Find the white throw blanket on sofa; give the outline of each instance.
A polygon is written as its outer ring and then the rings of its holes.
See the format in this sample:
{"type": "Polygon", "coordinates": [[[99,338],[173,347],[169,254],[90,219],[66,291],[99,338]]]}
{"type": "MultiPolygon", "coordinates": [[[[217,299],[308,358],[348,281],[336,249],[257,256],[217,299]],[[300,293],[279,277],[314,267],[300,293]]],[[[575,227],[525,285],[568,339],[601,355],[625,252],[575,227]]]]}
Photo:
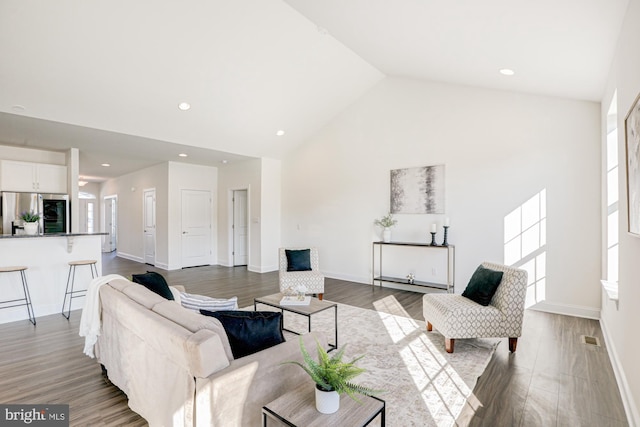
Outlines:
{"type": "Polygon", "coordinates": [[[99,290],[101,286],[115,279],[121,279],[128,280],[121,276],[116,274],[101,276],[93,279],[88,286],[86,296],[84,308],[83,308],[80,322],[79,333],[80,337],[85,337],[85,344],[83,352],[89,357],[94,358],[94,346],[100,334],[101,326],[101,311],[99,295],[99,290]]]}

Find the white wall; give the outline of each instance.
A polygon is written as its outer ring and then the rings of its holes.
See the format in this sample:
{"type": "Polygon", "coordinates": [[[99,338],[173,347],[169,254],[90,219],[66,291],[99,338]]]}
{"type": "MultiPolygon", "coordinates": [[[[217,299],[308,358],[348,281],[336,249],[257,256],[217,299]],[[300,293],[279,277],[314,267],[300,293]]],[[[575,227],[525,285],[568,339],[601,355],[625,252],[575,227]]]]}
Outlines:
{"type": "Polygon", "coordinates": [[[0,145],[0,159],[7,160],[25,161],[39,163],[62,165],[66,165],[66,153],[19,147],[0,145]]]}
{"type": "Polygon", "coordinates": [[[262,271],[273,271],[277,270],[279,265],[278,250],[280,246],[281,223],[281,161],[272,159],[262,158],[261,183],[261,256],[262,271]]]}
{"type": "Polygon", "coordinates": [[[629,5],[619,40],[616,54],[608,80],[607,89],[602,101],[602,119],[606,122],[607,109],[617,88],[618,141],[619,179],[619,306],[603,297],[601,322],[614,368],[631,425],[640,425],[640,372],[637,368],[637,363],[640,358],[640,341],[636,340],[637,326],[640,322],[640,313],[637,302],[640,301],[640,287],[638,281],[640,274],[640,239],[627,234],[626,163],[625,150],[624,119],[640,90],[640,0],[629,0],[629,5]]]}
{"type": "Polygon", "coordinates": [[[261,185],[262,163],[261,159],[254,159],[222,166],[219,170],[218,215],[218,261],[221,266],[233,266],[232,246],[233,236],[231,227],[233,222],[233,209],[231,199],[233,190],[247,189],[249,230],[248,245],[248,270],[262,272],[261,247],[261,185]]]}
{"type": "MultiPolygon", "coordinates": [[[[446,165],[446,214],[451,220],[449,242],[456,245],[456,291],[461,293],[476,266],[483,260],[502,262],[504,258],[504,217],[542,190],[546,190],[546,244],[534,254],[546,253],[546,268],[540,284],[546,291],[545,300],[536,306],[551,311],[597,317],[599,312],[600,240],[600,141],[599,104],[593,103],[388,77],[339,115],[304,146],[290,153],[282,162],[282,242],[284,246],[319,246],[321,253],[321,266],[326,275],[366,283],[371,282],[371,241],[381,238],[372,221],[389,211],[389,171],[393,169],[442,164],[446,165]]],[[[437,240],[442,241],[441,225],[444,215],[397,215],[399,223],[393,230],[393,240],[428,241],[430,223],[439,223],[437,240]]]]}
{"type": "Polygon", "coordinates": [[[117,240],[117,254],[122,257],[140,262],[144,262],[143,215],[143,190],[152,188],[156,189],[156,263],[163,265],[168,265],[168,163],[163,163],[113,179],[106,181],[101,188],[100,201],[105,196],[118,195],[117,216],[118,231],[117,240]]]}
{"type": "Polygon", "coordinates": [[[211,222],[212,226],[211,233],[211,243],[212,253],[209,260],[209,264],[217,264],[217,187],[218,171],[216,167],[203,166],[174,162],[169,162],[168,225],[168,265],[162,267],[170,270],[182,268],[182,203],[182,190],[192,190],[209,191],[211,195],[211,222]]]}

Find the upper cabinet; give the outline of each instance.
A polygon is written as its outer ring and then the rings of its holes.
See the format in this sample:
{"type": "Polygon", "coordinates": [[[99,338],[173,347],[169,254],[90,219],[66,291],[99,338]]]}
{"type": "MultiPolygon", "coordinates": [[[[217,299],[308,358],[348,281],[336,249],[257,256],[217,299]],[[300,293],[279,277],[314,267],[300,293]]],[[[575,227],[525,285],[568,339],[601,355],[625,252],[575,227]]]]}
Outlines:
{"type": "Polygon", "coordinates": [[[33,163],[9,160],[2,160],[0,163],[0,188],[4,191],[28,192],[51,193],[67,194],[67,166],[33,163]]]}

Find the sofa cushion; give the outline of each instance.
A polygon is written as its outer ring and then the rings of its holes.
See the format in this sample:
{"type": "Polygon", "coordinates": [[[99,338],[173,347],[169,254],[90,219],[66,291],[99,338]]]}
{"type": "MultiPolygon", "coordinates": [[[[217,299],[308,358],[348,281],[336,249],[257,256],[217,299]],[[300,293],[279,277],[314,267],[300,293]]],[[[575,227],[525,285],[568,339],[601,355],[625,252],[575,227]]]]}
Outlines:
{"type": "Polygon", "coordinates": [[[503,272],[489,269],[480,265],[473,274],[465,290],[461,295],[484,306],[488,306],[501,282],[503,276],[503,272]]]}
{"type": "Polygon", "coordinates": [[[152,291],[165,298],[169,300],[174,300],[173,295],[167,283],[162,275],[156,272],[148,272],[144,274],[136,274],[132,275],[133,282],[140,284],[146,287],[152,291]]]}
{"type": "Polygon", "coordinates": [[[209,330],[218,335],[227,360],[230,361],[234,359],[233,355],[227,334],[221,322],[217,319],[212,317],[208,317],[194,311],[189,310],[171,301],[164,300],[164,301],[153,306],[152,311],[180,325],[186,329],[194,333],[201,330],[209,330]]]}
{"type": "Polygon", "coordinates": [[[133,284],[133,285],[126,287],[121,292],[126,295],[131,299],[139,304],[143,305],[145,308],[150,309],[157,304],[162,302],[166,302],[168,300],[161,296],[151,291],[143,286],[133,284]]]}
{"type": "Polygon", "coordinates": [[[215,317],[222,323],[227,334],[234,358],[240,358],[279,344],[285,341],[282,331],[282,313],[278,312],[262,311],[215,311],[199,310],[203,315],[215,317]]]}
{"type": "Polygon", "coordinates": [[[310,249],[292,250],[286,249],[285,251],[287,259],[287,271],[307,271],[311,270],[310,249]]]}

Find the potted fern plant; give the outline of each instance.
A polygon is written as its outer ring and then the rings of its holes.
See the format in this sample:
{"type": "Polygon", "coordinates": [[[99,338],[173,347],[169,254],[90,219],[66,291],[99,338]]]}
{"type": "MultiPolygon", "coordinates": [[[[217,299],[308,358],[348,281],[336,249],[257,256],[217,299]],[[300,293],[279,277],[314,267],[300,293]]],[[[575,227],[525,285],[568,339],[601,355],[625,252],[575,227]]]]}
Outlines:
{"type": "Polygon", "coordinates": [[[318,361],[312,358],[306,349],[300,337],[300,345],[304,363],[294,361],[284,362],[298,365],[307,372],[316,384],[315,390],[316,408],[319,412],[326,414],[334,413],[339,409],[340,395],[344,393],[358,402],[357,394],[373,396],[382,392],[364,386],[352,383],[351,380],[366,370],[358,367],[354,364],[365,356],[361,355],[348,362],[342,360],[344,353],[344,346],[330,357],[323,347],[317,342],[318,361]]]}

